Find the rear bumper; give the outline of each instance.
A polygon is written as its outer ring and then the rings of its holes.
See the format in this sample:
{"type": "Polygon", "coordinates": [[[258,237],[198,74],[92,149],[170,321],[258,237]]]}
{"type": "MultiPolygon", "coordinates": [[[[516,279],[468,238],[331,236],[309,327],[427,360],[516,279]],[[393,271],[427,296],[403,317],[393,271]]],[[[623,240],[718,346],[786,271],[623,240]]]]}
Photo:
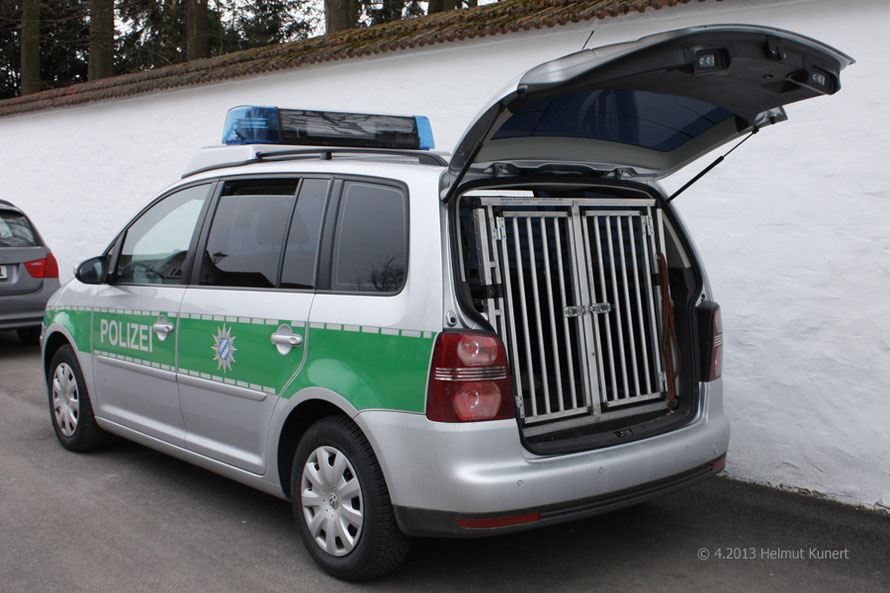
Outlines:
{"type": "Polygon", "coordinates": [[[719,380],[702,385],[702,406],[694,419],[683,427],[645,439],[590,451],[548,456],[535,455],[523,447],[515,420],[507,420],[473,423],[442,423],[429,421],[424,415],[378,410],[363,411],[354,418],[371,443],[384,474],[401,526],[409,533],[432,535],[485,535],[477,530],[456,529],[455,519],[485,519],[541,512],[541,519],[523,527],[498,528],[493,531],[519,529],[601,512],[635,503],[693,483],[714,473],[710,465],[727,454],[730,428],[722,407],[722,386],[719,380]]]}
{"type": "MultiPolygon", "coordinates": [[[[41,327],[44,316],[43,310],[41,309],[38,311],[33,311],[10,313],[0,313],[0,330],[20,329],[31,327],[41,327]]],[[[0,307],[2,307],[3,302],[0,300],[0,307]]]]}
{"type": "Polygon", "coordinates": [[[722,471],[725,461],[725,454],[712,462],[677,475],[617,492],[542,508],[525,508],[494,514],[455,513],[395,506],[394,511],[400,527],[405,533],[419,537],[482,537],[514,532],[577,520],[635,505],[688,487],[705,480],[722,471]]]}
{"type": "Polygon", "coordinates": [[[59,287],[59,279],[50,278],[44,279],[41,289],[32,293],[4,296],[0,296],[0,330],[16,329],[41,326],[44,318],[44,310],[47,302],[52,295],[59,287]]]}

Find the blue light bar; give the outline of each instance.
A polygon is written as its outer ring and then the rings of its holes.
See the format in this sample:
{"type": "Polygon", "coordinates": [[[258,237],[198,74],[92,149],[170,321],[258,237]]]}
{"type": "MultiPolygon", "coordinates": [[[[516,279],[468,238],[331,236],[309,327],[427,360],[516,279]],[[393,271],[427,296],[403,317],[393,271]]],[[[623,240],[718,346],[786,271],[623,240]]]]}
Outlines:
{"type": "Polygon", "coordinates": [[[228,111],[223,134],[223,144],[241,144],[272,143],[276,144],[428,150],[434,148],[434,141],[429,120],[422,116],[399,116],[281,109],[274,107],[250,106],[238,106],[228,111]]]}
{"type": "Polygon", "coordinates": [[[423,150],[430,150],[435,148],[434,138],[429,120],[426,116],[413,116],[416,122],[416,126],[419,138],[419,148],[423,150]]]}
{"type": "Polygon", "coordinates": [[[224,144],[279,144],[281,139],[278,111],[277,107],[253,106],[241,106],[230,109],[227,113],[222,140],[224,144]]]}

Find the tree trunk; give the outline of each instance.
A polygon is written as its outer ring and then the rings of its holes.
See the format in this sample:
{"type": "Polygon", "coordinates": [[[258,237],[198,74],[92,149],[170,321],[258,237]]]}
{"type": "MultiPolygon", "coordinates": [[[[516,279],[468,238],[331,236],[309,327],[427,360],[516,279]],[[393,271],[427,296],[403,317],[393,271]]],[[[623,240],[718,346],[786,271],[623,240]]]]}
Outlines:
{"type": "Polygon", "coordinates": [[[456,0],[430,0],[428,6],[428,14],[431,14],[448,10],[454,10],[457,6],[456,0]]]}
{"type": "Polygon", "coordinates": [[[404,8],[405,2],[404,0],[383,0],[382,5],[380,22],[392,22],[401,19],[404,8]]]}
{"type": "Polygon", "coordinates": [[[39,46],[40,40],[39,30],[40,20],[40,0],[24,0],[22,8],[21,45],[21,94],[26,95],[40,91],[40,50],[39,46]]]}
{"type": "Polygon", "coordinates": [[[114,42],[114,0],[90,0],[90,14],[88,76],[88,80],[96,80],[111,76],[113,72],[114,42]]]}
{"type": "Polygon", "coordinates": [[[351,28],[356,26],[358,18],[358,0],[325,0],[325,17],[326,33],[328,34],[351,28]]]}
{"type": "Polygon", "coordinates": [[[209,57],[209,46],[208,42],[209,34],[209,24],[207,0],[187,0],[187,38],[186,42],[187,54],[187,60],[192,60],[209,57]]]}

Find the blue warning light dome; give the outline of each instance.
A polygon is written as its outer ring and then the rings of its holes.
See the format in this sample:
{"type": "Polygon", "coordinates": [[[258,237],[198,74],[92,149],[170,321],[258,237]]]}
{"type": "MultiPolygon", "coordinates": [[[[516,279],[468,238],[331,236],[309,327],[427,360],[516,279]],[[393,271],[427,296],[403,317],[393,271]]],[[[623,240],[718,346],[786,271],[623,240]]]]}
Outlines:
{"type": "Polygon", "coordinates": [[[239,106],[230,109],[227,113],[222,140],[224,144],[232,145],[261,143],[270,144],[280,144],[280,132],[278,112],[277,107],[255,106],[239,106]]]}
{"type": "Polygon", "coordinates": [[[265,106],[238,106],[229,110],[226,117],[222,141],[228,145],[251,144],[275,144],[431,150],[435,147],[432,131],[428,118],[424,116],[399,116],[287,109],[265,106]]]}

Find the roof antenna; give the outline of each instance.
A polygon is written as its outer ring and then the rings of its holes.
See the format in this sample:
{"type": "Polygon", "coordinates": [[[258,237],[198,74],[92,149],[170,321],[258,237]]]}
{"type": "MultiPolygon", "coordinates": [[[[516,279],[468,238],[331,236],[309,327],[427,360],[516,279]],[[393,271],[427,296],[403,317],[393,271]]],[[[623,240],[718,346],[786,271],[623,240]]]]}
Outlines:
{"type": "Polygon", "coordinates": [[[583,45],[581,49],[584,50],[594,35],[595,31],[595,29],[593,29],[583,45]]]}

